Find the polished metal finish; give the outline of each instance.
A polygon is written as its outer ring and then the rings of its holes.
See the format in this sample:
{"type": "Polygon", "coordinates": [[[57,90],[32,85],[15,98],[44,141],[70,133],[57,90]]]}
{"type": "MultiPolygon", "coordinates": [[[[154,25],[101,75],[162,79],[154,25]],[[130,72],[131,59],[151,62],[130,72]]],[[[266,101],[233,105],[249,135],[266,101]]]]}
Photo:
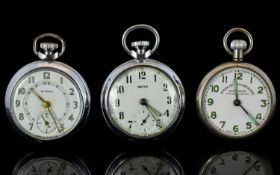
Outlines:
{"type": "MultiPolygon", "coordinates": [[[[225,49],[229,54],[233,56],[233,60],[236,61],[243,61],[243,56],[246,55],[252,50],[253,46],[253,38],[251,34],[246,30],[242,28],[232,28],[226,33],[223,39],[223,45],[225,49]],[[233,53],[239,51],[233,51],[236,49],[229,48],[228,45],[228,38],[232,33],[236,33],[234,32],[239,32],[243,33],[248,37],[249,43],[249,48],[248,46],[247,50],[243,49],[244,47],[238,49],[236,48],[238,50],[242,50],[241,53],[233,53]]],[[[237,42],[237,41],[233,43],[233,45],[237,44],[241,44],[241,46],[244,46],[244,42],[242,45],[241,42],[237,42]]],[[[247,46],[247,43],[246,44],[247,46]]]]}
{"type": "Polygon", "coordinates": [[[66,44],[64,40],[64,39],[57,35],[52,33],[47,33],[40,35],[35,38],[33,42],[33,50],[36,55],[41,59],[44,60],[44,59],[49,60],[54,60],[63,55],[65,51],[66,44]],[[45,52],[43,53],[37,50],[37,46],[39,41],[40,40],[47,37],[52,37],[60,41],[61,45],[61,51],[59,52],[54,52],[54,53],[52,52],[58,48],[55,43],[41,43],[40,46],[45,52]]]}
{"type": "MultiPolygon", "coordinates": [[[[137,59],[142,58],[147,58],[156,51],[158,47],[160,42],[160,38],[158,33],[156,29],[151,26],[144,24],[139,24],[128,28],[124,33],[122,37],[122,44],[126,52],[133,57],[137,59]],[[140,55],[136,52],[134,50],[130,50],[127,45],[127,36],[133,31],[140,29],[146,29],[150,31],[154,34],[155,38],[155,43],[154,47],[150,50],[147,50],[144,54],[140,55]]],[[[147,41],[140,41],[141,43],[145,43],[147,41]]]]}

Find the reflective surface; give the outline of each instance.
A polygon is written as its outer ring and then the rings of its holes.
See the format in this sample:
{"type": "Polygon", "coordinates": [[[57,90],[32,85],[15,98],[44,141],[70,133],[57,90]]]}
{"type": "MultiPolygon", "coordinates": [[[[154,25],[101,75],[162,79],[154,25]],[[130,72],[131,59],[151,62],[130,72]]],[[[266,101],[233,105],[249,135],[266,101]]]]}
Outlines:
{"type": "Polygon", "coordinates": [[[29,154],[23,158],[18,162],[13,170],[13,175],[89,175],[91,174],[89,170],[82,160],[77,157],[70,157],[66,158],[58,157],[54,155],[49,155],[49,156],[41,154],[40,154],[33,153],[29,154]]]}
{"type": "Polygon", "coordinates": [[[148,175],[160,175],[158,174],[167,175],[184,175],[184,172],[182,168],[180,163],[172,156],[166,152],[152,153],[146,153],[128,152],[120,155],[113,161],[107,170],[106,175],[135,175],[139,174],[143,175],[147,174],[148,175]]]}
{"type": "Polygon", "coordinates": [[[202,168],[199,174],[200,175],[218,175],[222,174],[233,175],[273,175],[273,172],[272,167],[269,161],[264,158],[263,157],[253,153],[241,151],[231,151],[227,152],[215,155],[208,160],[202,168]]]}

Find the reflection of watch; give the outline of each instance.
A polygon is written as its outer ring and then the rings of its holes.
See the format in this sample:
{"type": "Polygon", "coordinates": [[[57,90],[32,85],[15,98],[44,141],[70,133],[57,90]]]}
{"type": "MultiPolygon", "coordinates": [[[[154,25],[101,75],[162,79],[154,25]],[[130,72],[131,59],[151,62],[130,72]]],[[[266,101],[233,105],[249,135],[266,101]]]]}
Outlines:
{"type": "Polygon", "coordinates": [[[19,162],[15,167],[12,174],[15,175],[68,175],[91,175],[90,171],[87,167],[83,162],[82,160],[76,157],[66,158],[68,159],[61,158],[56,156],[52,156],[40,155],[32,153],[28,155],[19,161],[19,162]]]}
{"type": "Polygon", "coordinates": [[[273,175],[273,172],[272,167],[269,161],[258,155],[252,153],[240,151],[231,151],[224,153],[215,155],[208,160],[202,168],[199,174],[200,175],[273,175]]]}
{"type": "Polygon", "coordinates": [[[124,153],[118,156],[111,164],[107,170],[105,174],[106,175],[120,175],[127,174],[125,175],[140,174],[138,175],[147,174],[153,174],[158,175],[162,174],[175,175],[184,175],[184,172],[180,164],[174,157],[169,154],[165,152],[161,152],[157,154],[140,154],[133,152],[127,152],[129,153],[124,153]]]}

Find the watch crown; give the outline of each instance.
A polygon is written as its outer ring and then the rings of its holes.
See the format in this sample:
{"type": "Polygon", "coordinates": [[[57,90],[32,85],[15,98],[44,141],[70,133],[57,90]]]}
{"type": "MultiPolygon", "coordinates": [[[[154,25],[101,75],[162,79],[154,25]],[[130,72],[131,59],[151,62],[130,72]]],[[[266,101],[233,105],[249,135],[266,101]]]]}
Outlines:
{"type": "Polygon", "coordinates": [[[233,57],[234,61],[243,61],[244,51],[245,50],[247,49],[247,42],[243,40],[234,40],[230,43],[230,47],[233,51],[233,57]]]}
{"type": "Polygon", "coordinates": [[[150,42],[148,41],[136,41],[134,42],[131,43],[132,48],[133,46],[136,50],[137,51],[132,53],[135,54],[134,57],[140,59],[144,59],[150,56],[150,51],[148,50],[147,52],[146,48],[150,45],[150,42]]]}

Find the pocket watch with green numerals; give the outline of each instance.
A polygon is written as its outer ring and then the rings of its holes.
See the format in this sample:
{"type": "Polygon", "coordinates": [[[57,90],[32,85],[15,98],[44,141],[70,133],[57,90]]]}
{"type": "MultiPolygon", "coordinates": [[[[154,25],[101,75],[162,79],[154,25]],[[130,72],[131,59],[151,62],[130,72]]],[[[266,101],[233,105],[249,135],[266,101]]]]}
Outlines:
{"type": "Polygon", "coordinates": [[[5,107],[9,118],[14,127],[22,134],[38,141],[54,140],[71,135],[85,123],[90,109],[90,93],[86,83],[80,74],[71,67],[63,63],[55,61],[58,57],[62,56],[65,50],[65,43],[63,39],[55,34],[47,33],[41,35],[34,39],[33,49],[35,54],[42,60],[33,62],[24,66],[14,75],[9,84],[6,92],[5,101],[5,107]],[[38,49],[38,43],[47,37],[56,39],[61,42],[61,44],[46,42],[41,42],[38,49]]]}
{"type": "Polygon", "coordinates": [[[268,76],[261,70],[252,64],[243,62],[243,56],[249,53],[253,46],[253,40],[251,35],[247,30],[240,28],[233,28],[226,33],[224,37],[224,46],[227,52],[231,55],[233,55],[233,61],[218,66],[208,73],[202,81],[197,92],[197,106],[200,118],[205,125],[212,131],[218,135],[230,138],[243,138],[253,135],[262,129],[270,120],[274,112],[276,104],[276,97],[273,85],[268,76]],[[233,40],[230,44],[230,49],[227,42],[229,36],[235,32],[241,32],[248,36],[249,40],[249,44],[248,49],[246,40],[233,40]]]}
{"type": "Polygon", "coordinates": [[[101,103],[104,116],[108,124],[114,131],[120,135],[130,139],[146,139],[157,138],[166,134],[173,130],[180,120],[184,111],[185,99],[184,88],[179,78],[172,69],[162,63],[148,58],[157,48],[159,44],[159,36],[157,32],[153,27],[146,25],[136,25],[127,29],[124,34],[122,42],[125,49],[134,59],[124,63],[117,67],[108,77],[103,86],[101,97],[101,103]],[[128,33],[137,29],[146,29],[152,32],[155,36],[156,40],[155,45],[152,50],[147,50],[149,43],[148,41],[141,41],[133,42],[132,45],[136,50],[129,50],[126,41],[128,33]]]}

